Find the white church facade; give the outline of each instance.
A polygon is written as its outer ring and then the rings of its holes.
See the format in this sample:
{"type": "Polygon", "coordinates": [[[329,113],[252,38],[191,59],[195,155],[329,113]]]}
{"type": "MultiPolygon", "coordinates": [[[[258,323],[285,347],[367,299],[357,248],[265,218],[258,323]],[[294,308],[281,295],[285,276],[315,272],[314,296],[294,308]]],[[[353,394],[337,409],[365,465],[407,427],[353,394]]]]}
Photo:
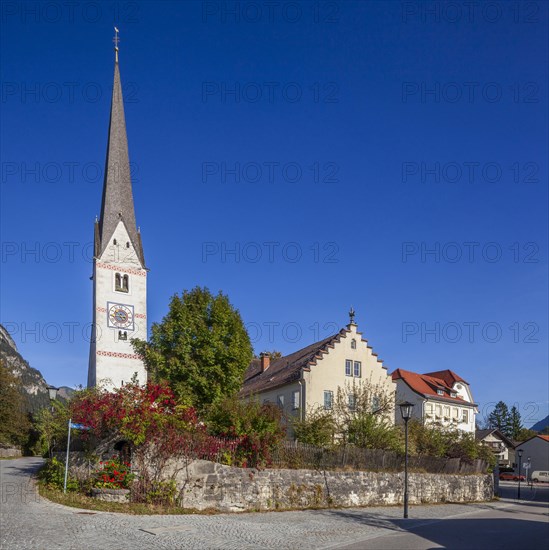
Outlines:
{"type": "Polygon", "coordinates": [[[147,340],[147,274],[140,232],[136,227],[121,81],[118,60],[118,48],[116,48],[115,69],[101,209],[100,217],[95,223],[93,271],[93,325],[90,349],[88,376],[88,387],[101,386],[110,389],[119,387],[136,376],[140,384],[146,383],[147,373],[141,358],[134,352],[131,342],[132,337],[147,340]]]}

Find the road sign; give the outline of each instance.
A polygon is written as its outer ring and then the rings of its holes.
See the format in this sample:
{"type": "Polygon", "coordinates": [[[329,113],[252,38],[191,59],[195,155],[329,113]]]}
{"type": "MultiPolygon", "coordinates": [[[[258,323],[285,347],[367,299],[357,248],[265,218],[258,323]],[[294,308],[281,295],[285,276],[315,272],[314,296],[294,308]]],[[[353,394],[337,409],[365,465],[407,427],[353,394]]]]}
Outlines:
{"type": "Polygon", "coordinates": [[[531,463],[523,463],[523,469],[527,470],[527,469],[531,468],[531,463]]]}

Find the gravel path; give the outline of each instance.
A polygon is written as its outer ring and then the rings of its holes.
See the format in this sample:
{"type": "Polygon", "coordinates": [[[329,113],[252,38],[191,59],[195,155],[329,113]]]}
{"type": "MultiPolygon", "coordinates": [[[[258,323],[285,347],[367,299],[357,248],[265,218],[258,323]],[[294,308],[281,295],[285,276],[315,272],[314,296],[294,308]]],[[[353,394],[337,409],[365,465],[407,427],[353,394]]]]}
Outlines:
{"type": "MultiPolygon", "coordinates": [[[[39,497],[32,475],[43,461],[33,457],[0,461],[0,548],[8,550],[26,549],[73,549],[77,550],[112,549],[241,549],[327,549],[403,530],[402,508],[398,507],[319,510],[284,512],[182,516],[166,515],[136,516],[114,513],[84,511],[52,503],[39,497]]],[[[413,506],[410,510],[411,519],[405,521],[407,528],[455,515],[472,513],[503,506],[499,504],[488,504],[413,506]]]]}

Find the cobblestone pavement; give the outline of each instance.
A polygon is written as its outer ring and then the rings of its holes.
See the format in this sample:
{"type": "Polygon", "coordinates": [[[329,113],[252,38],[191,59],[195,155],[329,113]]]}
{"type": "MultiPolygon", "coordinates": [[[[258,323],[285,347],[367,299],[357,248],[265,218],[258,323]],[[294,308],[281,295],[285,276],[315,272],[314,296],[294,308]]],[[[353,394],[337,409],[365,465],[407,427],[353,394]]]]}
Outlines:
{"type": "Polygon", "coordinates": [[[489,504],[413,506],[410,510],[411,519],[402,521],[402,511],[400,507],[317,510],[286,512],[204,515],[166,515],[136,516],[114,513],[85,511],[56,504],[39,497],[32,476],[43,460],[31,457],[12,460],[0,460],[0,548],[8,550],[26,549],[73,549],[77,550],[110,549],[277,549],[328,549],[394,533],[455,515],[476,513],[501,507],[501,503],[489,504]]]}

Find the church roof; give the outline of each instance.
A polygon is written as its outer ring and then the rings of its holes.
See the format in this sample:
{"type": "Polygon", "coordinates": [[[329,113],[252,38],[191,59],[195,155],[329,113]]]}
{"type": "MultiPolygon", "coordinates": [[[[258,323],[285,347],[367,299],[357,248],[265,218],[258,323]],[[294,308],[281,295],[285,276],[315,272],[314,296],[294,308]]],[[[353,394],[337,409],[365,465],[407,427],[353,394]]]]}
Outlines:
{"type": "Polygon", "coordinates": [[[118,60],[118,55],[115,64],[113,89],[106,159],[102,200],[100,219],[96,228],[96,242],[95,255],[100,256],[105,250],[119,222],[123,221],[133,246],[142,266],[145,267],[145,263],[140,235],[136,226],[132,189],[128,148],[121,81],[118,60]]]}

